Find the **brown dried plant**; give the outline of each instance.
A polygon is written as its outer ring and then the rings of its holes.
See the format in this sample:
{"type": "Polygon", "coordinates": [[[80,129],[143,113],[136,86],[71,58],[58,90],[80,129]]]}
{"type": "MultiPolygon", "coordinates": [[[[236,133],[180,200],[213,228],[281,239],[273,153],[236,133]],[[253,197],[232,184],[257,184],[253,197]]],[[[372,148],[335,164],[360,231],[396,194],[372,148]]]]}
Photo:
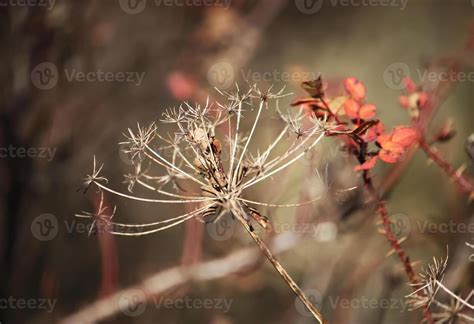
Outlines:
{"type": "Polygon", "coordinates": [[[410,310],[431,308],[433,319],[436,323],[456,323],[461,322],[470,323],[474,322],[474,318],[472,314],[474,307],[471,300],[474,296],[474,290],[472,290],[464,299],[454,293],[443,284],[444,274],[448,264],[448,257],[436,259],[434,256],[432,264],[428,264],[427,268],[422,270],[419,276],[420,279],[418,283],[412,285],[415,290],[410,294],[407,297],[410,310]],[[438,296],[443,290],[447,297],[442,300],[438,296]],[[469,311],[472,315],[467,315],[469,311]]]}
{"type": "MultiPolygon", "coordinates": [[[[107,219],[111,234],[128,236],[139,236],[155,233],[173,227],[190,219],[195,218],[208,222],[216,222],[224,216],[230,215],[239,221],[284,280],[317,320],[321,323],[326,323],[325,319],[298,286],[255,231],[252,225],[253,220],[264,228],[269,228],[269,218],[263,215],[257,210],[258,206],[281,208],[288,207],[296,207],[314,202],[318,198],[298,204],[272,204],[244,198],[246,190],[276,175],[295,163],[320,142],[327,130],[324,118],[312,118],[309,124],[303,124],[304,115],[302,110],[295,114],[282,114],[278,107],[278,100],[286,96],[283,89],[273,93],[271,89],[263,91],[252,84],[247,91],[241,91],[237,85],[234,92],[218,91],[225,99],[225,103],[210,103],[208,99],[205,105],[192,105],[185,103],[177,108],[166,109],[161,123],[175,126],[175,132],[166,136],[158,133],[158,127],[155,122],[146,127],[138,126],[135,132],[129,129],[126,135],[125,152],[129,155],[134,167],[133,173],[125,176],[129,193],[124,193],[111,188],[107,184],[107,179],[100,175],[103,166],[98,167],[94,159],[93,172],[84,179],[87,187],[94,185],[100,191],[104,191],[131,200],[161,204],[186,204],[197,203],[197,208],[192,211],[169,219],[143,224],[124,224],[107,219]],[[248,147],[254,137],[264,109],[269,110],[269,104],[275,102],[275,110],[285,124],[280,133],[264,151],[251,154],[248,147]],[[135,185],[167,198],[144,198],[134,194],[135,185]],[[242,118],[256,115],[248,133],[242,131],[242,118]],[[283,153],[275,153],[277,147],[284,146],[283,141],[287,133],[293,133],[292,140],[283,153]],[[152,165],[156,165],[164,169],[164,174],[156,175],[150,171],[152,165]],[[199,186],[199,192],[191,193],[183,188],[188,187],[185,183],[199,186]],[[225,145],[217,134],[222,134],[226,127],[225,145]],[[229,162],[225,163],[223,156],[229,156],[229,162]],[[165,150],[170,150],[171,154],[165,155],[165,150]],[[226,155],[222,152],[227,149],[226,155]]],[[[94,215],[83,213],[79,217],[93,217],[94,215]]]]}

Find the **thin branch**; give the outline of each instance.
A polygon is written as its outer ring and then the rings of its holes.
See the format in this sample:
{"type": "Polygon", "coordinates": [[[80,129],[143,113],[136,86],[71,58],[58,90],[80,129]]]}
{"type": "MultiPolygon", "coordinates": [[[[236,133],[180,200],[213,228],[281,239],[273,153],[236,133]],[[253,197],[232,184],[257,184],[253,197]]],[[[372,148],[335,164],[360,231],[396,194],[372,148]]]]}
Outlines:
{"type": "MultiPolygon", "coordinates": [[[[173,288],[192,281],[206,281],[219,279],[239,272],[258,262],[262,258],[258,248],[245,248],[232,253],[227,256],[209,261],[192,265],[174,267],[155,274],[138,284],[96,301],[77,312],[63,319],[60,323],[64,324],[87,323],[93,323],[102,321],[120,312],[119,300],[129,297],[131,301],[138,298],[137,303],[143,303],[155,296],[164,293],[173,288]],[[136,295],[137,289],[144,293],[145,299],[140,295],[136,295]]],[[[272,242],[271,248],[275,254],[281,253],[289,250],[295,246],[300,240],[298,236],[286,233],[276,236],[272,242]]]]}
{"type": "Polygon", "coordinates": [[[467,195],[470,199],[474,199],[474,187],[468,179],[467,179],[459,172],[447,161],[442,156],[437,150],[432,148],[426,141],[424,138],[421,138],[419,142],[421,148],[429,158],[435,162],[443,171],[447,173],[450,178],[457,184],[461,191],[467,195]]]}

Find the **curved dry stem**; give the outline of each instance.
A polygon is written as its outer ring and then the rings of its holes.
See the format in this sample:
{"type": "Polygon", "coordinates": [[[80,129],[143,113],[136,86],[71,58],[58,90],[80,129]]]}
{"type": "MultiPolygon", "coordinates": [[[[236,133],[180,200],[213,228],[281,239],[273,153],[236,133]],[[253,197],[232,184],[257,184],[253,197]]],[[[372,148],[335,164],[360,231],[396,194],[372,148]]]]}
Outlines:
{"type": "Polygon", "coordinates": [[[309,311],[310,311],[314,318],[321,324],[327,324],[327,321],[319,311],[311,302],[301,289],[292,278],[275,257],[266,245],[256,233],[250,227],[247,221],[239,214],[236,215],[236,217],[242,224],[249,234],[271,263],[283,279],[309,311]]]}

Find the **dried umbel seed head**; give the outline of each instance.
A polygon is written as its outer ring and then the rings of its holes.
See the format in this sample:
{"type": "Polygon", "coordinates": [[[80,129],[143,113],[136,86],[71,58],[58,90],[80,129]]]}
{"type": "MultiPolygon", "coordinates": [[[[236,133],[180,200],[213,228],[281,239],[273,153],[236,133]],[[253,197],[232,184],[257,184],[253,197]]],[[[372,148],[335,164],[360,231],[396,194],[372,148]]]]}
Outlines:
{"type": "MultiPolygon", "coordinates": [[[[127,146],[126,153],[130,154],[134,170],[124,178],[130,193],[123,193],[108,187],[106,178],[99,176],[102,167],[97,168],[95,161],[93,172],[85,178],[85,185],[95,185],[99,190],[133,200],[161,204],[185,204],[196,203],[197,208],[180,216],[145,224],[125,224],[112,221],[111,217],[101,217],[101,220],[107,222],[112,233],[117,235],[136,236],[155,233],[172,227],[194,218],[215,222],[224,215],[229,214],[240,222],[289,286],[319,322],[325,323],[323,317],[275,258],[254,230],[252,220],[264,228],[269,228],[269,218],[256,209],[262,206],[279,208],[299,206],[313,202],[318,198],[298,204],[271,204],[250,199],[245,196],[248,189],[271,178],[275,178],[300,159],[318,144],[327,130],[325,121],[313,116],[310,121],[302,122],[303,114],[301,109],[296,115],[282,114],[278,107],[278,100],[285,96],[283,89],[274,93],[269,89],[263,92],[254,85],[244,92],[237,88],[233,93],[219,92],[225,99],[224,103],[211,104],[208,100],[204,106],[185,103],[178,108],[167,109],[163,115],[163,123],[174,126],[174,133],[165,135],[159,133],[154,123],[147,127],[138,126],[136,131],[128,130],[125,141],[120,144],[127,146]],[[268,110],[270,102],[275,102],[276,110],[284,124],[282,130],[263,151],[251,154],[249,146],[261,122],[262,110],[268,110]],[[161,196],[159,198],[146,198],[134,194],[136,185],[161,196]],[[244,115],[251,125],[248,132],[242,132],[244,115]],[[158,166],[163,170],[162,174],[153,174],[151,166],[158,166]],[[295,135],[288,145],[284,140],[288,132],[295,135]],[[113,230],[114,226],[120,226],[121,231],[113,230]],[[165,154],[166,150],[171,150],[171,155],[165,154]],[[193,188],[198,190],[187,190],[183,188],[193,188]],[[224,153],[229,158],[224,161],[224,153]],[[243,109],[244,105],[250,108],[243,109]]],[[[93,213],[82,213],[77,217],[94,217],[93,213]]]]}
{"type": "Polygon", "coordinates": [[[128,129],[125,142],[120,143],[126,147],[125,152],[130,155],[134,170],[124,178],[128,186],[129,194],[119,192],[107,186],[105,178],[99,176],[101,168],[94,167],[93,173],[86,178],[86,184],[128,199],[165,204],[177,204],[198,203],[199,207],[192,211],[166,220],[145,224],[119,224],[124,228],[135,228],[136,232],[112,232],[118,235],[142,235],[154,233],[181,223],[192,218],[201,218],[214,221],[227,213],[248,222],[252,219],[266,229],[270,220],[256,209],[260,206],[273,207],[295,207],[303,204],[271,204],[244,198],[246,190],[280,173],[285,169],[291,166],[307,152],[317,145],[324,135],[325,127],[323,121],[314,117],[310,123],[302,121],[304,115],[301,110],[295,114],[283,114],[278,108],[278,100],[285,96],[283,89],[274,93],[269,89],[263,92],[254,85],[242,92],[237,86],[236,91],[228,92],[217,91],[224,97],[224,101],[212,104],[208,101],[203,105],[183,103],[179,108],[169,108],[163,114],[162,123],[174,126],[174,133],[160,134],[155,123],[147,127],[138,126],[136,130],[128,129]],[[250,142],[255,139],[263,111],[268,110],[270,102],[275,102],[276,107],[275,112],[285,124],[280,133],[265,150],[252,154],[249,149],[250,142]],[[158,199],[145,198],[134,195],[136,185],[163,196],[158,199]],[[249,132],[242,131],[244,116],[247,123],[251,121],[249,132]],[[288,131],[294,135],[291,143],[285,143],[288,131]],[[184,189],[194,187],[198,187],[200,191],[192,194],[184,189]],[[156,169],[153,165],[160,167],[165,174],[154,174],[156,169]],[[281,154],[281,146],[287,147],[281,154]],[[165,149],[172,153],[165,155],[165,149]],[[275,154],[277,146],[280,154],[275,154]],[[249,119],[253,115],[253,121],[249,119]]]}

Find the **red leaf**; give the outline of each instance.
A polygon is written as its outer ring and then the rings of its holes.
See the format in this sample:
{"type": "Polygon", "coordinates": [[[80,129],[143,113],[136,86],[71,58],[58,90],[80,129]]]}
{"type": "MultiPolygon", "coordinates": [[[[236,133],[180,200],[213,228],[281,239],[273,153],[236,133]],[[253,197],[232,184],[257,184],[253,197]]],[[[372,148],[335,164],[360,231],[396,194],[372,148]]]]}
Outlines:
{"type": "Polygon", "coordinates": [[[378,155],[381,160],[387,163],[391,163],[392,164],[397,162],[401,159],[402,155],[402,154],[394,152],[393,152],[389,150],[381,149],[383,150],[380,150],[378,155]]]}
{"type": "Polygon", "coordinates": [[[377,142],[383,147],[385,143],[390,142],[392,137],[392,135],[390,134],[382,134],[377,137],[377,142]]]}
{"type": "Polygon", "coordinates": [[[361,165],[356,166],[354,167],[354,171],[359,171],[368,170],[372,169],[375,165],[377,161],[377,156],[375,156],[365,162],[361,165]]]}
{"type": "Polygon", "coordinates": [[[355,100],[360,101],[365,98],[366,90],[364,84],[354,77],[349,77],[344,80],[344,85],[345,89],[355,100]]]}
{"type": "Polygon", "coordinates": [[[358,118],[358,114],[360,106],[358,102],[353,99],[349,99],[345,101],[344,106],[344,110],[349,119],[354,119],[358,118]]]}
{"type": "Polygon", "coordinates": [[[374,117],[375,117],[376,106],[372,104],[366,104],[362,106],[359,111],[359,117],[364,120],[373,118],[374,117]]]}
{"type": "Polygon", "coordinates": [[[406,148],[412,145],[417,141],[418,137],[418,132],[414,129],[410,127],[402,126],[398,126],[393,130],[392,141],[392,142],[402,146],[406,148]]]}

